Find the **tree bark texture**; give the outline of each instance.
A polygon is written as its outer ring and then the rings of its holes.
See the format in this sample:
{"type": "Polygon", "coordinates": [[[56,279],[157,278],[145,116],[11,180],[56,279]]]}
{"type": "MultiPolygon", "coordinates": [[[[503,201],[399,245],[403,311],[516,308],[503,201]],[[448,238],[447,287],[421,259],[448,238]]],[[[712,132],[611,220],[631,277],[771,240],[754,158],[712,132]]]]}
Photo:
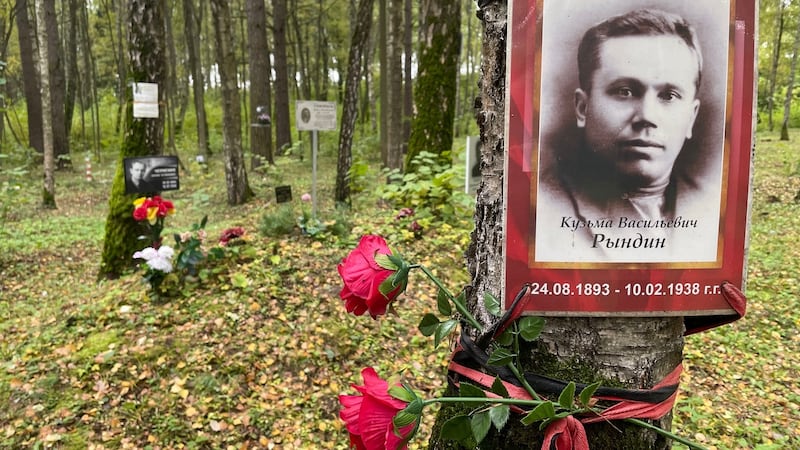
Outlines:
{"type": "Polygon", "coordinates": [[[784,104],[783,118],[781,130],[780,140],[787,141],[790,139],[788,130],[791,112],[791,104],[793,97],[793,91],[795,80],[798,59],[800,56],[800,21],[798,21],[798,26],[795,35],[794,43],[793,44],[792,57],[788,79],[784,104]]]}
{"type": "Polygon", "coordinates": [[[273,120],[273,125],[275,129],[277,154],[281,154],[292,145],[290,119],[287,48],[286,28],[287,22],[287,0],[275,0],[272,5],[273,9],[274,64],[275,76],[275,106],[273,120]]]}
{"type": "MultiPolygon", "coordinates": [[[[133,264],[132,254],[144,246],[137,238],[143,231],[132,217],[132,202],[139,194],[126,194],[123,161],[124,157],[159,155],[163,153],[163,90],[159,88],[159,118],[133,118],[133,86],[126,89],[126,125],[123,142],[109,200],[109,211],[106,221],[104,244],[99,277],[111,278],[118,277],[124,270],[133,264]]],[[[165,76],[165,65],[163,7],[164,3],[160,0],[128,0],[128,21],[130,25],[128,40],[128,78],[134,82],[162,83],[165,76]]]]}
{"type": "MultiPolygon", "coordinates": [[[[579,318],[549,317],[541,338],[523,352],[522,363],[526,371],[563,380],[587,383],[602,381],[605,386],[648,389],[660,381],[680,363],[683,344],[683,318],[579,318]]],[[[486,328],[494,321],[480,300],[488,292],[500,298],[503,231],[502,226],[503,194],[505,65],[507,4],[504,0],[484,2],[479,13],[483,26],[482,73],[475,113],[483,144],[481,152],[482,183],[478,191],[475,214],[476,227],[467,254],[467,265],[473,281],[467,291],[470,310],[486,328]]],[[[621,422],[586,425],[590,445],[593,450],[638,450],[667,449],[671,444],[653,432],[621,422]]],[[[519,422],[520,416],[512,417],[501,433],[493,429],[479,448],[507,450],[541,448],[543,437],[536,424],[526,427],[519,422]]],[[[439,411],[428,449],[464,448],[449,441],[440,440],[438,434],[443,423],[452,416],[466,412],[463,406],[443,406],[439,411]]],[[[669,429],[671,414],[656,424],[669,429]]]]}
{"type": "Polygon", "coordinates": [[[71,165],[69,157],[70,151],[65,114],[65,74],[63,54],[63,49],[60,42],[55,4],[55,0],[44,0],[44,18],[47,31],[47,49],[49,72],[51,111],[51,122],[53,138],[53,150],[56,160],[57,168],[62,169],[71,165]]]}
{"type": "MultiPolygon", "coordinates": [[[[204,91],[205,93],[205,79],[200,62],[200,53],[198,47],[198,43],[196,39],[186,39],[189,70],[192,79],[193,99],[195,108],[197,133],[198,139],[197,151],[199,155],[209,156],[209,137],[205,106],[204,91]]],[[[195,9],[193,0],[183,0],[184,26],[185,36],[199,36],[199,15],[197,10],[195,9]]]]}
{"type": "Polygon", "coordinates": [[[35,6],[38,32],[39,64],[43,125],[43,135],[44,179],[42,203],[43,208],[53,209],[56,207],[55,196],[55,180],[54,176],[55,166],[55,156],[53,140],[53,128],[52,101],[50,83],[48,36],[47,22],[45,18],[47,13],[46,0],[35,0],[35,6]]]}
{"type": "Polygon", "coordinates": [[[451,157],[457,88],[458,65],[461,39],[460,27],[461,3],[444,0],[422,0],[420,14],[423,18],[420,28],[419,57],[419,66],[414,95],[416,111],[413,119],[405,166],[412,170],[411,160],[421,152],[426,151],[439,155],[440,163],[447,166],[451,165],[451,157]]]}
{"type": "Polygon", "coordinates": [[[404,31],[403,26],[403,0],[389,0],[387,14],[388,22],[387,65],[388,88],[385,105],[388,110],[387,125],[387,155],[386,166],[391,169],[403,169],[403,148],[405,140],[403,136],[403,77],[402,60],[404,31]]]}
{"type": "Polygon", "coordinates": [[[344,203],[349,201],[350,193],[350,181],[348,175],[352,162],[352,144],[358,110],[358,98],[361,76],[361,61],[368,42],[372,20],[373,0],[359,0],[357,14],[348,57],[348,65],[345,84],[345,89],[342,118],[339,139],[336,183],[335,188],[335,202],[344,203]]]}
{"type": "Polygon", "coordinates": [[[223,146],[227,192],[227,200],[229,205],[239,205],[244,203],[253,195],[248,183],[241,140],[241,114],[239,94],[237,82],[236,60],[233,35],[231,27],[231,16],[227,0],[212,0],[210,4],[213,18],[216,43],[217,62],[220,74],[222,97],[223,123],[223,146]]]}
{"type": "Polygon", "coordinates": [[[37,61],[35,55],[37,51],[35,30],[31,26],[30,10],[28,0],[20,0],[16,17],[20,50],[20,55],[22,74],[22,80],[28,119],[28,128],[29,146],[42,154],[44,149],[42,131],[42,106],[38,72],[36,67],[37,61]]]}
{"type": "MultiPolygon", "coordinates": [[[[262,107],[268,115],[272,116],[271,105],[269,50],[267,38],[265,5],[263,0],[247,0],[247,21],[248,49],[250,73],[250,107],[252,123],[257,124],[258,108],[262,107]]],[[[251,168],[255,169],[265,163],[273,166],[271,125],[250,127],[252,159],[251,168]]]]}

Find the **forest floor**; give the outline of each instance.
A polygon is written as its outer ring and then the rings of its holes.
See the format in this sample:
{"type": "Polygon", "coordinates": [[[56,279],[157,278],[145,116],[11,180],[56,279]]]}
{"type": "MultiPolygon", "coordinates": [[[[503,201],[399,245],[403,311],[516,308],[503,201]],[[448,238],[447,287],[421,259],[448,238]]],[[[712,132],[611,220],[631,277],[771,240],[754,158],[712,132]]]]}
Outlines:
{"type": "MultiPolygon", "coordinates": [[[[275,169],[249,173],[257,197],[243,206],[227,207],[221,161],[213,157],[208,174],[192,166],[192,174],[181,173],[181,190],[163,193],[176,204],[176,214],[167,218],[166,234],[185,231],[207,214],[209,243],[225,228],[242,225],[248,233],[197,283],[167,301],[151,302],[141,272],[133,270],[119,279],[97,281],[114,160],[94,163],[94,181],[86,182],[82,167],[57,173],[57,210],[41,210],[39,176],[12,170],[11,160],[0,160],[0,399],[0,448],[135,449],[211,448],[250,449],[348,448],[347,432],[339,418],[338,394],[355,392],[349,385],[361,382],[360,369],[372,365],[383,378],[396,375],[422,393],[433,396],[442,389],[449,350],[445,344],[437,349],[415,329],[421,315],[436,308],[435,289],[416,274],[398,304],[397,315],[376,320],[346,314],[338,295],[341,286],[336,266],[364,233],[381,233],[411,261],[423,263],[454,288],[467,282],[463,256],[469,241],[471,218],[426,229],[419,240],[394,223],[395,213],[370,192],[357,194],[349,220],[352,229],[343,239],[324,233],[309,237],[295,230],[280,236],[266,236],[258,230],[288,208],[291,220],[309,206],[299,200],[302,193],[311,191],[310,161],[281,156],[275,169]],[[273,187],[291,183],[294,200],[289,204],[275,204],[273,187]]],[[[800,302],[798,279],[800,275],[800,160],[790,144],[762,135],[757,145],[747,289],[749,304],[744,320],[687,338],[684,372],[672,430],[711,449],[800,449],[800,302]]],[[[332,218],[333,158],[320,158],[318,193],[321,219],[332,218]]],[[[430,414],[410,448],[424,448],[434,416],[430,414]]]]}

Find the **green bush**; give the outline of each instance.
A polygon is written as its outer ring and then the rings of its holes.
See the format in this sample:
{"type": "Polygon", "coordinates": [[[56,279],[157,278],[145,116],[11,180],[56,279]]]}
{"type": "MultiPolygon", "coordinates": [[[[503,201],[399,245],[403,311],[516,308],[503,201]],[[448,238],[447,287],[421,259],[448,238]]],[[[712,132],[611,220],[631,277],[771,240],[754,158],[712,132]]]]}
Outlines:
{"type": "Polygon", "coordinates": [[[266,213],[262,218],[259,229],[262,235],[270,237],[279,237],[292,233],[296,224],[293,209],[290,204],[280,206],[274,211],[266,213]]]}
{"type": "Polygon", "coordinates": [[[469,214],[472,198],[464,193],[461,181],[462,174],[460,169],[440,163],[437,155],[429,152],[422,152],[413,159],[407,172],[403,174],[396,170],[387,171],[386,176],[390,182],[380,188],[381,197],[397,209],[408,207],[439,220],[449,220],[469,214]]]}

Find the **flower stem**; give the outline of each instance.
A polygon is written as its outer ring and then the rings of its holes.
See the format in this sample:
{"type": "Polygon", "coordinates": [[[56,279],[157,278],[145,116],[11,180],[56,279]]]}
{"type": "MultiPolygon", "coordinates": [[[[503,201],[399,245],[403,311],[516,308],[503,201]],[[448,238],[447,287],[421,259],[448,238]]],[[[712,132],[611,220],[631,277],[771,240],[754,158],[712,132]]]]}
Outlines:
{"type": "Polygon", "coordinates": [[[624,420],[635,425],[654,431],[676,442],[686,445],[691,449],[700,450],[707,450],[706,448],[694,442],[676,435],[668,431],[644,421],[633,418],[624,419],[624,420]]]}
{"type": "Polygon", "coordinates": [[[522,384],[525,389],[532,398],[538,401],[542,400],[541,398],[530,385],[527,380],[524,376],[519,370],[514,363],[508,365],[508,366],[515,376],[522,384]]]}
{"type": "Polygon", "coordinates": [[[535,407],[544,402],[540,400],[525,400],[513,398],[500,398],[478,397],[439,397],[423,400],[423,405],[425,406],[436,403],[460,403],[501,404],[520,406],[526,406],[535,407]]]}
{"type": "Polygon", "coordinates": [[[420,268],[436,285],[440,289],[446,294],[449,299],[455,306],[458,311],[476,330],[483,331],[483,327],[466,308],[462,303],[455,301],[455,298],[439,279],[424,266],[419,264],[410,265],[411,268],[420,268]]]}

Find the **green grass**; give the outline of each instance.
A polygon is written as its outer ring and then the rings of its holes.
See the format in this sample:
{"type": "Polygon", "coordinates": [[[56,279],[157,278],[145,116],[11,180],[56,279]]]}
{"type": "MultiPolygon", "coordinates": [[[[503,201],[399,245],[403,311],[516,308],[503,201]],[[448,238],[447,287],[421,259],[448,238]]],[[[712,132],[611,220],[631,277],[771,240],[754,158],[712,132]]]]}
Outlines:
{"type": "MultiPolygon", "coordinates": [[[[383,376],[402,372],[403,381],[430,396],[442,388],[448,346],[434,350],[415,328],[420,316],[435,308],[435,291],[415,275],[392,320],[375,321],[346,314],[337,296],[340,288],[336,265],[362,233],[381,232],[410,259],[434,268],[447,284],[458,287],[467,282],[463,258],[469,239],[471,217],[427,230],[421,241],[393,224],[394,212],[382,204],[371,187],[356,197],[348,220],[353,228],[343,240],[328,234],[310,237],[297,231],[261,235],[265,217],[279,217],[288,207],[275,204],[274,187],[292,184],[294,216],[302,211],[301,194],[311,191],[310,158],[278,157],[277,167],[248,175],[257,198],[242,207],[227,207],[220,156],[213,157],[208,174],[191,165],[192,173],[181,173],[181,190],[164,194],[176,203],[177,214],[168,219],[166,233],[185,231],[207,214],[210,240],[226,227],[243,226],[249,231],[238,251],[208,270],[205,280],[164,303],[150,303],[140,272],[133,271],[117,280],[96,282],[114,157],[106,156],[94,165],[95,182],[87,183],[80,168],[57,174],[57,211],[40,210],[39,168],[31,167],[27,175],[7,170],[15,165],[0,159],[0,372],[0,448],[252,448],[347,448],[347,438],[338,414],[337,394],[348,392],[363,367],[373,365],[383,376]]],[[[687,339],[681,395],[675,409],[674,431],[716,449],[755,449],[800,448],[800,353],[798,289],[800,222],[796,197],[800,187],[796,146],[762,134],[757,147],[748,284],[748,314],[743,320],[687,339]]],[[[335,167],[331,142],[323,141],[318,186],[321,219],[330,220],[338,215],[331,204],[335,167]]],[[[380,175],[374,169],[366,185],[374,187],[380,175]]],[[[413,441],[411,448],[424,448],[425,437],[413,441]]],[[[427,434],[433,418],[429,415],[422,432],[427,434]]]]}

